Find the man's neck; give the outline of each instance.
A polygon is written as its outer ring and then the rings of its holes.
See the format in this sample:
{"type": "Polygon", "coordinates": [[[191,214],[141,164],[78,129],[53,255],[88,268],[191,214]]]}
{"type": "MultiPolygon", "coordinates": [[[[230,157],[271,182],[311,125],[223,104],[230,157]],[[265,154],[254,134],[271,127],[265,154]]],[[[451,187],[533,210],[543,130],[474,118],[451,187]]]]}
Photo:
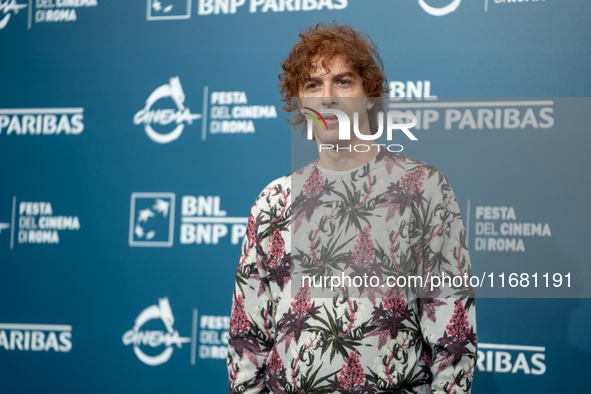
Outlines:
{"type": "MultiPolygon", "coordinates": [[[[320,142],[317,141],[319,149],[319,157],[318,166],[325,169],[333,171],[348,171],[362,166],[370,162],[378,155],[380,148],[373,140],[363,140],[357,137],[355,133],[351,129],[351,140],[347,141],[340,141],[338,148],[326,149],[320,149],[320,142]]],[[[359,132],[363,135],[371,135],[369,124],[366,118],[360,126],[359,132]]]]}

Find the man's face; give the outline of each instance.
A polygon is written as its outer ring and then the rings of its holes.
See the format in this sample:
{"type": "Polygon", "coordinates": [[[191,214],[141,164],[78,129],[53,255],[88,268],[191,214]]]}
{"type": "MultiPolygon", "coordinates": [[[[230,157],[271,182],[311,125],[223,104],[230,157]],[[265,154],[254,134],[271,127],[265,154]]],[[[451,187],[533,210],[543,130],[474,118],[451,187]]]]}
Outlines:
{"type": "MultiPolygon", "coordinates": [[[[333,58],[327,65],[330,71],[325,70],[322,66],[322,58],[315,59],[312,63],[313,67],[309,79],[301,88],[299,94],[301,103],[300,112],[308,112],[303,107],[311,108],[319,112],[325,109],[337,109],[346,113],[353,128],[353,113],[359,113],[359,130],[365,130],[369,134],[368,116],[367,111],[373,107],[373,101],[367,98],[361,78],[356,72],[346,61],[342,55],[333,58]]],[[[316,121],[312,121],[314,134],[318,144],[349,145],[352,141],[339,141],[338,137],[339,125],[336,115],[330,114],[324,114],[328,130],[322,121],[320,127],[316,121]]],[[[313,119],[308,115],[304,115],[308,118],[313,119]]]]}

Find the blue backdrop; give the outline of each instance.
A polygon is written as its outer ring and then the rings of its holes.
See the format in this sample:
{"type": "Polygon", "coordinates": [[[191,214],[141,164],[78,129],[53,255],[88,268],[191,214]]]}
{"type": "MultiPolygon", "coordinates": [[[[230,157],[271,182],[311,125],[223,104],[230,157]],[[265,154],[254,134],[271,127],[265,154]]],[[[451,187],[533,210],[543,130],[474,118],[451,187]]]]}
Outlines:
{"type": "Polygon", "coordinates": [[[538,273],[550,272],[549,287],[533,293],[505,293],[477,300],[479,353],[473,393],[586,392],[583,368],[591,353],[591,310],[587,242],[589,235],[589,118],[590,72],[591,3],[585,0],[371,0],[0,0],[0,392],[227,392],[226,347],[233,282],[249,208],[265,185],[292,170],[291,136],[277,86],[280,66],[302,27],[335,20],[368,33],[379,48],[393,95],[389,107],[410,110],[422,117],[416,132],[419,142],[404,141],[404,154],[434,165],[448,177],[458,199],[468,231],[474,273],[538,273]],[[561,287],[553,287],[553,273],[562,274],[561,287]],[[565,290],[568,271],[574,291],[565,290]]]}

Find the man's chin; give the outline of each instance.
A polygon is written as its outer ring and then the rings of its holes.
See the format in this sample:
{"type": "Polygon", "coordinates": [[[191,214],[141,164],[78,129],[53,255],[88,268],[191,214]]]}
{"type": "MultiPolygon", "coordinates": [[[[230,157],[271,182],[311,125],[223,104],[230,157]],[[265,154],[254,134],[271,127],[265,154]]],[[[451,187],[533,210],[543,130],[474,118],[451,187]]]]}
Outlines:
{"type": "Polygon", "coordinates": [[[333,131],[329,130],[328,132],[326,131],[318,133],[315,134],[315,137],[316,141],[321,141],[319,142],[325,144],[338,145],[349,145],[349,141],[344,141],[339,139],[338,131],[333,131]]]}
{"type": "Polygon", "coordinates": [[[318,145],[322,147],[322,151],[328,150],[331,149],[336,152],[337,151],[342,152],[340,151],[345,151],[349,152],[351,145],[351,141],[334,140],[330,140],[326,141],[321,141],[318,145]]]}

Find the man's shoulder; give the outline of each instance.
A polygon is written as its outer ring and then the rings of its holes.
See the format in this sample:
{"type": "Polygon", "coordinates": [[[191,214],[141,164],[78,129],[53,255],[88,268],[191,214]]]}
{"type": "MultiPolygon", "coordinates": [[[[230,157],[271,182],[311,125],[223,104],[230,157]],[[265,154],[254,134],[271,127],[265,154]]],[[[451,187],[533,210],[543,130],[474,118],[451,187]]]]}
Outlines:
{"type": "Polygon", "coordinates": [[[398,168],[403,176],[408,173],[413,171],[416,172],[424,172],[430,176],[436,175],[442,179],[446,178],[439,169],[429,163],[406,156],[400,153],[390,152],[386,150],[382,150],[376,158],[376,164],[382,164],[390,173],[392,168],[398,168]]]}
{"type": "MultiPolygon", "coordinates": [[[[291,201],[291,173],[275,179],[265,186],[259,194],[254,202],[253,207],[260,212],[265,212],[269,213],[275,207],[286,207],[290,205],[291,201]]],[[[281,209],[282,212],[285,209],[281,209]]]]}
{"type": "Polygon", "coordinates": [[[308,173],[317,161],[313,161],[305,166],[288,174],[275,179],[266,185],[259,194],[254,205],[256,205],[259,210],[267,211],[274,207],[281,208],[281,211],[286,210],[283,208],[291,206],[292,192],[292,179],[295,175],[296,178],[302,176],[307,171],[308,173]]]}
{"type": "Polygon", "coordinates": [[[279,191],[284,191],[288,192],[291,188],[292,177],[300,176],[311,169],[316,162],[317,161],[313,161],[305,166],[294,171],[293,172],[273,180],[262,190],[259,196],[260,197],[268,196],[270,194],[275,194],[279,191]]]}
{"type": "Polygon", "coordinates": [[[400,186],[409,189],[417,189],[421,191],[424,197],[432,195],[438,195],[452,190],[447,179],[443,172],[431,164],[397,153],[387,151],[377,157],[376,163],[382,163],[389,175],[384,177],[392,181],[394,175],[400,186]]]}
{"type": "Polygon", "coordinates": [[[275,179],[268,184],[260,193],[258,199],[272,195],[276,195],[277,193],[281,193],[281,191],[286,192],[290,189],[290,181],[291,174],[288,174],[275,179]]]}

